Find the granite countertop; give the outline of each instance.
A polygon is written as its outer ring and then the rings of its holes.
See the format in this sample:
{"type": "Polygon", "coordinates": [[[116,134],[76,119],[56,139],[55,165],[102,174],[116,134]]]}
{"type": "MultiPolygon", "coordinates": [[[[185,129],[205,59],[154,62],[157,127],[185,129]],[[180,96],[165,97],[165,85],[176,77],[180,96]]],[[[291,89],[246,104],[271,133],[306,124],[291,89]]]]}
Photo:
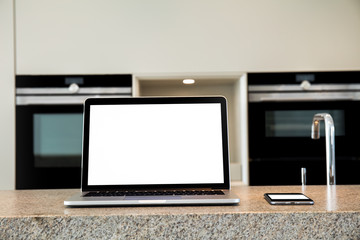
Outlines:
{"type": "Polygon", "coordinates": [[[63,205],[63,201],[76,192],[79,189],[61,190],[30,190],[0,191],[0,239],[64,239],[94,238],[111,239],[228,239],[246,238],[297,239],[304,238],[331,239],[335,238],[360,239],[360,185],[337,185],[335,186],[258,186],[233,186],[232,190],[238,194],[241,200],[240,204],[229,206],[172,206],[162,207],[158,206],[144,207],[68,208],[63,205]],[[267,192],[302,192],[314,200],[315,204],[310,206],[273,206],[264,201],[263,194],[267,192]]]}

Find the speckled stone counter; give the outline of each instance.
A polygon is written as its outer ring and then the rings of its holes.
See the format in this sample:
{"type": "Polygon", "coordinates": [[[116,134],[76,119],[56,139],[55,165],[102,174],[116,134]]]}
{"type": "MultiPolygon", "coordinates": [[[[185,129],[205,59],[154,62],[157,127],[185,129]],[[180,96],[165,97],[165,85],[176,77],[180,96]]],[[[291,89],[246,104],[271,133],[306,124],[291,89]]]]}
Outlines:
{"type": "Polygon", "coordinates": [[[42,190],[0,191],[0,239],[240,239],[244,238],[265,239],[360,239],[360,185],[352,185],[344,186],[338,185],[333,187],[321,186],[307,186],[303,188],[299,186],[272,186],[260,187],[234,186],[233,190],[238,194],[241,200],[240,205],[228,206],[184,206],[162,207],[122,207],[100,208],[68,208],[63,205],[63,201],[78,190],[42,190]],[[264,192],[303,192],[315,201],[315,206],[271,206],[263,198],[264,192]]]}

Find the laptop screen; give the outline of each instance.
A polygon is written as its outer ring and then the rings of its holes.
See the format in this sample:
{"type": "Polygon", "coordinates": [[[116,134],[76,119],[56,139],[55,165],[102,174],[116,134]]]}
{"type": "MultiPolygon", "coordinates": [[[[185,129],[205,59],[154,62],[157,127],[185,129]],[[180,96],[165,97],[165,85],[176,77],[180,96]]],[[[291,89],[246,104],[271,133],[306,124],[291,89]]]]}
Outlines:
{"type": "Polygon", "coordinates": [[[101,99],[89,101],[87,113],[85,109],[85,126],[88,130],[84,137],[84,158],[84,166],[87,173],[85,181],[87,187],[109,186],[161,186],[165,185],[174,186],[201,185],[223,185],[228,180],[228,170],[224,169],[229,166],[223,162],[228,162],[227,149],[227,138],[224,143],[224,130],[227,131],[226,123],[224,129],[224,108],[220,102],[212,101],[197,101],[204,98],[166,98],[161,102],[162,98],[134,98],[132,99],[101,99]]]}

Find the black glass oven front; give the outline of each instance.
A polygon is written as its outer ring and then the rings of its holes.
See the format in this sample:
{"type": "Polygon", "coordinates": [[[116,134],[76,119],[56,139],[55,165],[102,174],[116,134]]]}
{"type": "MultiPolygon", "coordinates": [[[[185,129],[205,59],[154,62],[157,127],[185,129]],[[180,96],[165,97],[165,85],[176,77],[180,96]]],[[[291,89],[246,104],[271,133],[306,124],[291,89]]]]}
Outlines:
{"type": "Polygon", "coordinates": [[[80,188],[81,170],[82,119],[83,105],[33,105],[31,106],[18,106],[16,110],[16,145],[17,149],[16,176],[16,188],[20,189],[43,188],[41,189],[54,188],[80,188]]]}
{"type": "MultiPolygon", "coordinates": [[[[354,101],[337,101],[335,102],[303,102],[281,103],[277,102],[267,103],[249,103],[249,110],[249,145],[250,167],[250,185],[259,185],[278,184],[283,185],[292,184],[301,184],[301,168],[307,168],[307,174],[308,184],[326,184],[325,137],[325,129],[320,130],[321,139],[315,140],[311,139],[311,130],[312,118],[314,114],[323,112],[330,113],[333,118],[335,127],[335,140],[336,172],[338,184],[360,184],[360,179],[357,174],[360,168],[360,148],[359,141],[360,127],[356,109],[360,109],[360,102],[354,101]]],[[[323,128],[324,123],[320,122],[323,128]]]]}

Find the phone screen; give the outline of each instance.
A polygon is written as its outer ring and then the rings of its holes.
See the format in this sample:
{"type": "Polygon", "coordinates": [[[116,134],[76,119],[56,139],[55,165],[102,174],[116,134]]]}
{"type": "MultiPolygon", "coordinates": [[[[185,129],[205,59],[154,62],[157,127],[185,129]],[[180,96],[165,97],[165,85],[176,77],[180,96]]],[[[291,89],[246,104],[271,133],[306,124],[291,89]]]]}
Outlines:
{"type": "Polygon", "coordinates": [[[304,200],[309,199],[309,198],[302,194],[268,194],[269,197],[273,200],[304,200]]]}

